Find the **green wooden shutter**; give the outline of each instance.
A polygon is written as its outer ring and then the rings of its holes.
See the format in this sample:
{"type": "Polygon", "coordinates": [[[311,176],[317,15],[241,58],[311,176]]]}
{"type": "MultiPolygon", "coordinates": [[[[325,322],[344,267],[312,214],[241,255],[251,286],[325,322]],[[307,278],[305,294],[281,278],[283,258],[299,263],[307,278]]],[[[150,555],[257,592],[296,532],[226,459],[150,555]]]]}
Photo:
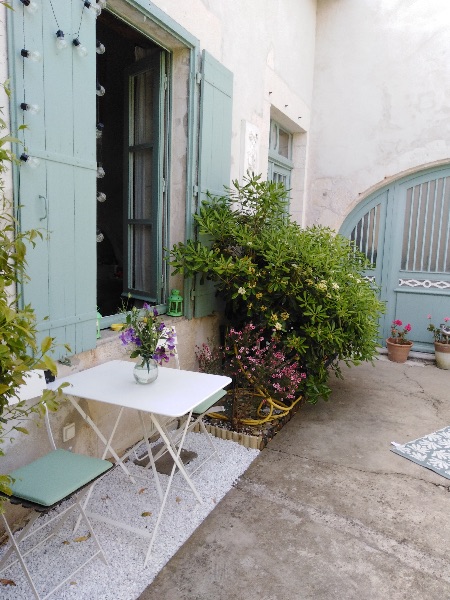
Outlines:
{"type": "MultiPolygon", "coordinates": [[[[232,120],[232,106],[233,74],[207,52],[203,50],[202,61],[200,120],[199,166],[199,206],[204,198],[207,191],[215,195],[224,195],[224,185],[229,186],[230,181],[232,120]]],[[[205,316],[222,307],[215,297],[215,288],[210,281],[200,282],[200,277],[196,277],[195,292],[194,317],[200,317],[205,316]]]]}
{"type": "MultiPolygon", "coordinates": [[[[59,344],[69,344],[73,354],[92,348],[96,345],[96,159],[95,132],[96,79],[95,70],[95,16],[80,2],[56,2],[53,11],[49,2],[39,3],[39,11],[32,14],[17,0],[12,11],[8,11],[9,61],[12,84],[11,115],[13,132],[22,123],[28,127],[20,136],[28,154],[40,159],[40,165],[33,170],[25,162],[16,171],[15,199],[18,205],[21,230],[40,229],[45,238],[27,252],[28,273],[32,280],[21,289],[21,304],[32,304],[36,312],[41,335],[53,335],[59,344]],[[22,48],[39,51],[43,57],[37,64],[19,54],[22,48]],[[72,43],[78,32],[80,41],[89,50],[86,57],[79,57],[72,43]],[[64,31],[68,47],[58,52],[55,43],[58,28],[64,31]],[[18,107],[23,101],[40,106],[40,112],[34,116],[18,107]]],[[[58,348],[58,357],[68,353],[64,348],[58,348]]],[[[19,146],[16,150],[19,155],[24,149],[19,146]]]]}

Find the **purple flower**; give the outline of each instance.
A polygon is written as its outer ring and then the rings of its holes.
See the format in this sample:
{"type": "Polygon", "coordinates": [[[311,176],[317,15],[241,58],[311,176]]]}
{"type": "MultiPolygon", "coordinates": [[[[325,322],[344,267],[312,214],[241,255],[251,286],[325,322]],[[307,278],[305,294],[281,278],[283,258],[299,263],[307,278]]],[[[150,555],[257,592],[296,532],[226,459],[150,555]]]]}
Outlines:
{"type": "Polygon", "coordinates": [[[121,339],[123,345],[128,345],[129,343],[133,343],[134,339],[135,332],[133,328],[127,328],[127,329],[123,331],[120,335],[120,339],[121,339]]]}
{"type": "Polygon", "coordinates": [[[150,310],[151,306],[146,302],[144,302],[143,305],[143,309],[146,310],[150,310]]]}

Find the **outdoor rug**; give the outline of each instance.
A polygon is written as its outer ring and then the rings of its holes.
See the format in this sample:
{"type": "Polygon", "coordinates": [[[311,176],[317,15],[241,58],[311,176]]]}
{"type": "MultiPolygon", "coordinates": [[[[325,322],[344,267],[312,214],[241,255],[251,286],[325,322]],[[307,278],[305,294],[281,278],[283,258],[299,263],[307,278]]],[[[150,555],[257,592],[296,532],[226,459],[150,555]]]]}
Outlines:
{"type": "Polygon", "coordinates": [[[446,478],[450,479],[450,426],[447,427],[412,441],[402,444],[392,442],[393,447],[391,451],[431,470],[446,478]]]}

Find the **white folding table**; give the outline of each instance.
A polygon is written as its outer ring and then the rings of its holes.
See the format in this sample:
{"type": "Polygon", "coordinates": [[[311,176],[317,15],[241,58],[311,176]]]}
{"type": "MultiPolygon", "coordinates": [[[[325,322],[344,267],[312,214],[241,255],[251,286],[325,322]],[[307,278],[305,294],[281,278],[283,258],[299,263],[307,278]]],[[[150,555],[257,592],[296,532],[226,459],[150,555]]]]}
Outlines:
{"type": "Polygon", "coordinates": [[[198,405],[223,388],[231,382],[230,377],[160,367],[158,377],[152,384],[142,385],[135,383],[133,376],[134,362],[114,360],[57,380],[47,386],[53,390],[65,381],[71,385],[64,389],[73,406],[90,425],[105,446],[102,458],[106,457],[109,452],[129,476],[128,469],[112,446],[112,442],[124,409],[128,408],[138,411],[142,429],[142,434],[147,446],[148,454],[161,504],[153,533],[121,523],[99,514],[85,511],[90,516],[150,539],[144,565],[147,564],[162,516],[176,468],[178,468],[197,499],[201,503],[201,499],[181,460],[180,455],[193,410],[198,405]],[[167,486],[164,492],[161,487],[148,437],[144,416],[147,414],[160,435],[163,443],[172,457],[174,462],[167,486]],[[110,436],[106,438],[92,419],[79,405],[78,398],[82,398],[116,406],[120,409],[110,436]],[[183,429],[182,435],[176,446],[171,442],[164,424],[169,420],[187,416],[183,429]]]}

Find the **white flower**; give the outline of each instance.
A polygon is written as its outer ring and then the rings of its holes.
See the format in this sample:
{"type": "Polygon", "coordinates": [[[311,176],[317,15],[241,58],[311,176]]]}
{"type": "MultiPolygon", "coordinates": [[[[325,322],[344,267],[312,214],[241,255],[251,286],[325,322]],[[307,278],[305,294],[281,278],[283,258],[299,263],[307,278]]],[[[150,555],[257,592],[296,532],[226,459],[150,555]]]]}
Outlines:
{"type": "Polygon", "coordinates": [[[275,328],[276,330],[280,330],[282,329],[282,325],[278,322],[275,323],[275,328]]]}
{"type": "Polygon", "coordinates": [[[238,294],[244,295],[246,292],[245,288],[241,287],[239,287],[238,290],[238,294]]]}
{"type": "Polygon", "coordinates": [[[332,288],[336,290],[340,288],[338,287],[340,287],[338,283],[334,282],[333,284],[332,282],[332,288]]]}

